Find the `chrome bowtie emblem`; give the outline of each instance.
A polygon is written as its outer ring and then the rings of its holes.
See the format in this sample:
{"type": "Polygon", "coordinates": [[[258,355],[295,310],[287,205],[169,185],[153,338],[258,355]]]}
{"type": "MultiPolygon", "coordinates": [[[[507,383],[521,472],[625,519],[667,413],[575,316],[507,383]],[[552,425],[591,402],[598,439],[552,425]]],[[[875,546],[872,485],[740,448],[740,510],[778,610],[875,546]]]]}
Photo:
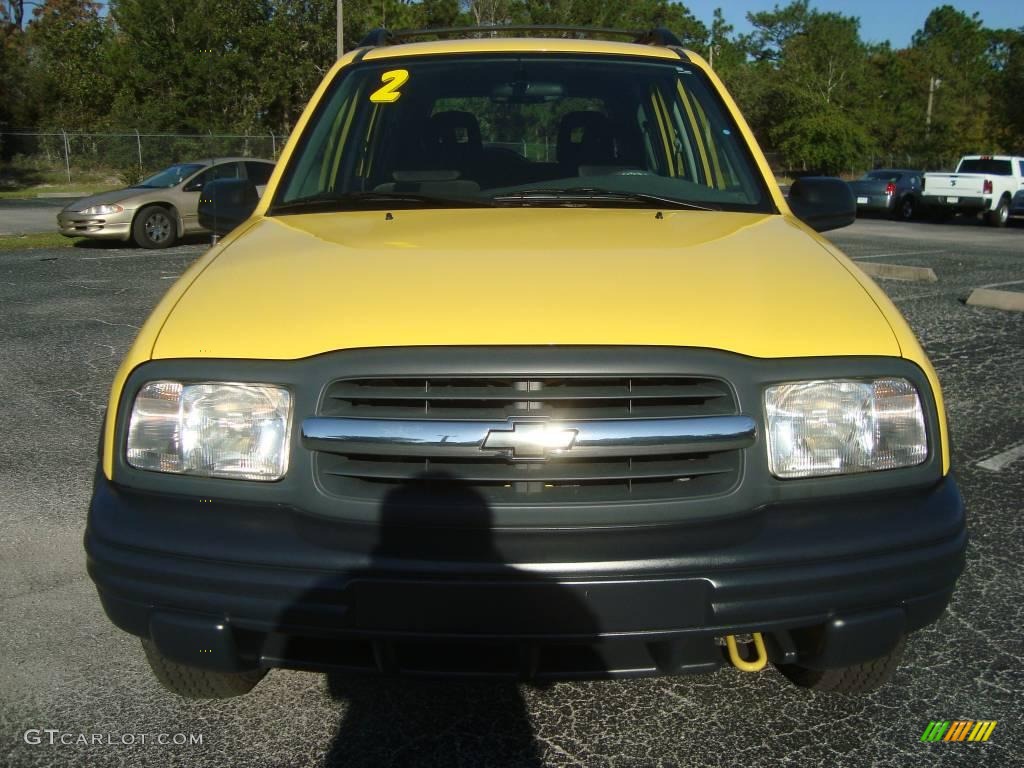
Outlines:
{"type": "Polygon", "coordinates": [[[559,425],[541,421],[512,421],[510,429],[493,429],[489,430],[481,446],[481,450],[494,450],[507,452],[513,459],[546,459],[549,453],[557,453],[571,450],[579,431],[575,429],[563,429],[559,425]]]}

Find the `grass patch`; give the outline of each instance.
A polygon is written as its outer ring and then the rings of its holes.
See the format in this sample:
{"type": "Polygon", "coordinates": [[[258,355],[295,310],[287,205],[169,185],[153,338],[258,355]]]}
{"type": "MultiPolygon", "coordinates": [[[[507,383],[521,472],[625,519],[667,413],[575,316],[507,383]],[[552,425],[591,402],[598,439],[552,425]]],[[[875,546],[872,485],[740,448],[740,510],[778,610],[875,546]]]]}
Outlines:
{"type": "Polygon", "coordinates": [[[36,198],[38,194],[57,193],[80,193],[84,196],[124,187],[118,172],[112,169],[91,169],[85,170],[73,169],[72,182],[68,181],[64,168],[56,169],[36,167],[23,162],[0,166],[0,199],[36,198]]]}
{"type": "Polygon", "coordinates": [[[78,182],[70,184],[46,184],[23,187],[16,187],[0,188],[0,199],[35,199],[41,194],[71,192],[80,193],[82,197],[122,188],[123,185],[112,184],[108,182],[78,182]]]}
{"type": "Polygon", "coordinates": [[[0,251],[47,248],[60,248],[71,247],[83,238],[69,238],[57,233],[37,233],[22,235],[0,235],[0,251]]]}

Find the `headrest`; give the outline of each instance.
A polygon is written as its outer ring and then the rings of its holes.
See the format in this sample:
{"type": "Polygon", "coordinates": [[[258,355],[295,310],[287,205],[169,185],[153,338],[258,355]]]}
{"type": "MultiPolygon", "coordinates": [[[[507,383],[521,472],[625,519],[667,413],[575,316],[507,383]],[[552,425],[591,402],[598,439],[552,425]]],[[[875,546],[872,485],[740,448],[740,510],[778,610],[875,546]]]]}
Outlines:
{"type": "Polygon", "coordinates": [[[447,147],[462,145],[467,148],[480,149],[482,145],[480,127],[477,118],[470,112],[453,110],[437,113],[430,118],[429,129],[429,135],[431,142],[447,147]]]}
{"type": "Polygon", "coordinates": [[[560,122],[557,149],[557,156],[560,163],[578,165],[584,162],[599,163],[611,161],[614,157],[614,137],[611,122],[603,113],[592,111],[577,111],[566,114],[560,122]]]}

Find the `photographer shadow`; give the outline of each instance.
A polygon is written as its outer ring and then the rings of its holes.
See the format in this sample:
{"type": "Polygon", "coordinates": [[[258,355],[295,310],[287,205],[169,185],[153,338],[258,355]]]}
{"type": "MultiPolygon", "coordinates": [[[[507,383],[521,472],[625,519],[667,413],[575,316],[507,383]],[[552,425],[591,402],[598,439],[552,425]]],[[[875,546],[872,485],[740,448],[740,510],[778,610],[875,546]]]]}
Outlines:
{"type": "Polygon", "coordinates": [[[343,595],[359,631],[376,638],[373,649],[376,665],[385,675],[333,670],[327,677],[329,694],[345,708],[323,764],[330,766],[415,766],[496,765],[532,768],[543,764],[520,685],[545,671],[540,651],[533,644],[507,639],[507,635],[556,634],[580,636],[572,646],[572,664],[595,670],[590,676],[600,676],[601,660],[588,641],[599,633],[597,621],[582,600],[565,586],[507,564],[495,543],[492,512],[485,498],[474,488],[443,474],[431,473],[406,482],[389,492],[382,502],[378,538],[366,568],[320,584],[296,604],[296,609],[343,595]],[[416,562],[427,564],[445,563],[453,575],[448,579],[433,567],[430,573],[418,575],[416,562]],[[417,636],[407,643],[402,633],[417,636]]]}

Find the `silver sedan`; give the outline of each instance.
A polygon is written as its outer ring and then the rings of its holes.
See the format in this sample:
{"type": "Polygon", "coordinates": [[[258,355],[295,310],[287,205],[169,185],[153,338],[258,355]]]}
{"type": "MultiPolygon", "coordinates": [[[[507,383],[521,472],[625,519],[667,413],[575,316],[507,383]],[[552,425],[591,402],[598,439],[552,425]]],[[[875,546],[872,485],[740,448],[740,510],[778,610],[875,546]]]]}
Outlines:
{"type": "Polygon", "coordinates": [[[217,179],[233,178],[250,179],[261,193],[274,169],[273,161],[248,158],[222,158],[177,164],[167,168],[134,186],[83,198],[68,205],[56,216],[60,233],[69,237],[84,237],[130,241],[144,248],[164,248],[174,244],[181,236],[208,231],[199,225],[197,215],[200,192],[207,182],[217,179]]]}

